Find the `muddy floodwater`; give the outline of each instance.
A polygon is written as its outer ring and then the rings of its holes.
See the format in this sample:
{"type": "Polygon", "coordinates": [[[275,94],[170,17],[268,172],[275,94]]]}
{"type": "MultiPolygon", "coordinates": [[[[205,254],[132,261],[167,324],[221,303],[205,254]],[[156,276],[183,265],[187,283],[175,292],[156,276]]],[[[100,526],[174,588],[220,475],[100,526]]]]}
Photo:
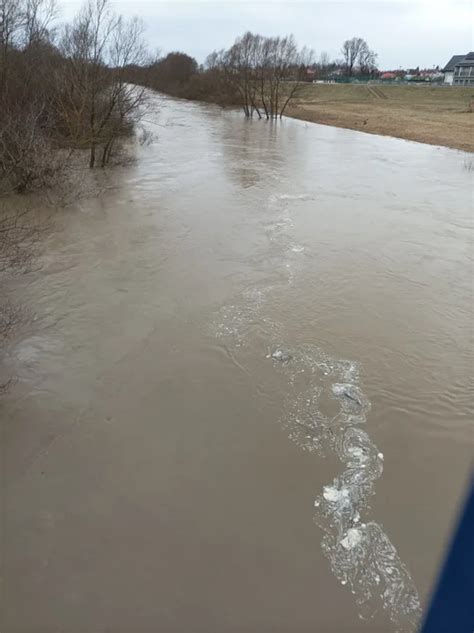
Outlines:
{"type": "Polygon", "coordinates": [[[239,112],[154,96],[159,111],[148,114],[146,126],[157,136],[154,144],[138,147],[136,163],[109,172],[110,189],[58,213],[50,226],[44,250],[30,273],[17,277],[9,296],[36,317],[10,348],[6,367],[17,379],[1,403],[3,466],[3,628],[7,633],[372,633],[413,632],[427,599],[463,494],[473,449],[472,342],[472,157],[462,152],[291,120],[279,122],[246,121],[239,112]]]}

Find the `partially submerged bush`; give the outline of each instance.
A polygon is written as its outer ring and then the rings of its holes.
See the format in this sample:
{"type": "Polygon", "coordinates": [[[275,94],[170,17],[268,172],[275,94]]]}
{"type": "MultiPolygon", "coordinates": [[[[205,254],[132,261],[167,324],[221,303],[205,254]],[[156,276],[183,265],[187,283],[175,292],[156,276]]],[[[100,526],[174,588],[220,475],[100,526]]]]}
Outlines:
{"type": "Polygon", "coordinates": [[[146,57],[141,23],[136,19],[126,21],[109,9],[109,0],[89,0],[71,23],[63,28],[60,36],[51,26],[55,17],[54,0],[0,0],[0,193],[14,191],[19,193],[51,186],[57,179],[64,162],[64,153],[56,154],[57,149],[89,149],[89,165],[93,168],[97,164],[104,166],[108,163],[118,138],[133,133],[133,124],[144,98],[144,89],[127,84],[125,74],[130,64],[142,64],[146,57]]]}
{"type": "Polygon", "coordinates": [[[20,109],[3,112],[0,124],[0,194],[18,193],[51,187],[55,184],[65,168],[64,154],[61,156],[53,145],[50,128],[49,116],[45,109],[44,104],[33,104],[20,109]]]}

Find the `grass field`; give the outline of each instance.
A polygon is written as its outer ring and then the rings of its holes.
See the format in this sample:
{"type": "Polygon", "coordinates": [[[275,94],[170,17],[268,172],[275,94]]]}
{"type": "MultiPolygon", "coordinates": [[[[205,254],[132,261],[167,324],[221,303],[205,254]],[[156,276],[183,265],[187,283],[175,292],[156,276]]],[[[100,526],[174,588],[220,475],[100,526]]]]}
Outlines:
{"type": "Polygon", "coordinates": [[[326,84],[309,84],[303,88],[287,113],[292,117],[314,122],[407,139],[474,152],[474,87],[440,87],[408,85],[401,86],[376,84],[362,85],[326,84]]]}

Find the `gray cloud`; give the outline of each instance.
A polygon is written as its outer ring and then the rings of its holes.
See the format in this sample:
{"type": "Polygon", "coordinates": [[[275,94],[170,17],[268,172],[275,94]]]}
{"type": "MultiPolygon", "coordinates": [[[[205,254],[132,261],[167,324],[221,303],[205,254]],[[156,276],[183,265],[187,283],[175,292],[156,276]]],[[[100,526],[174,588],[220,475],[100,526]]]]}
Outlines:
{"type": "MultiPolygon", "coordinates": [[[[408,1],[389,2],[383,0],[369,1],[347,0],[343,2],[318,1],[312,2],[234,2],[222,0],[218,2],[193,1],[155,2],[151,0],[121,0],[112,3],[115,10],[127,16],[139,15],[146,24],[147,38],[152,48],[158,48],[164,53],[174,50],[181,50],[195,56],[201,63],[212,50],[230,46],[236,36],[247,30],[269,35],[293,33],[299,44],[313,48],[318,54],[325,50],[332,57],[338,57],[342,41],[353,36],[362,36],[379,55],[379,67],[386,68],[444,65],[453,54],[460,54],[473,49],[473,2],[458,2],[454,0],[408,1]]],[[[63,17],[69,18],[81,3],[77,0],[62,2],[63,17]]]]}

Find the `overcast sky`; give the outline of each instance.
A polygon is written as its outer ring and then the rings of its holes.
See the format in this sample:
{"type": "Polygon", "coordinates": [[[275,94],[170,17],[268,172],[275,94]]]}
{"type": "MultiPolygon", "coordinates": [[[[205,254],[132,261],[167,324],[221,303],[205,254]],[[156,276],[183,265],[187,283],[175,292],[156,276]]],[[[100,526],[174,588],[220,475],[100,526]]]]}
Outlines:
{"type": "MultiPolygon", "coordinates": [[[[213,49],[227,48],[237,36],[248,30],[266,35],[294,34],[299,44],[313,48],[318,56],[324,50],[333,58],[339,57],[342,42],[353,36],[363,37],[378,54],[378,64],[381,69],[404,67],[419,67],[443,66],[453,54],[462,54],[474,49],[474,2],[451,0],[404,0],[395,2],[383,0],[312,1],[308,2],[291,1],[253,2],[220,0],[216,2],[197,0],[162,2],[154,0],[115,0],[111,3],[116,11],[126,16],[139,15],[145,23],[147,39],[152,49],[160,49],[162,53],[181,50],[195,57],[201,63],[213,49]]],[[[82,4],[80,0],[59,0],[63,19],[69,19],[82,4]]]]}

